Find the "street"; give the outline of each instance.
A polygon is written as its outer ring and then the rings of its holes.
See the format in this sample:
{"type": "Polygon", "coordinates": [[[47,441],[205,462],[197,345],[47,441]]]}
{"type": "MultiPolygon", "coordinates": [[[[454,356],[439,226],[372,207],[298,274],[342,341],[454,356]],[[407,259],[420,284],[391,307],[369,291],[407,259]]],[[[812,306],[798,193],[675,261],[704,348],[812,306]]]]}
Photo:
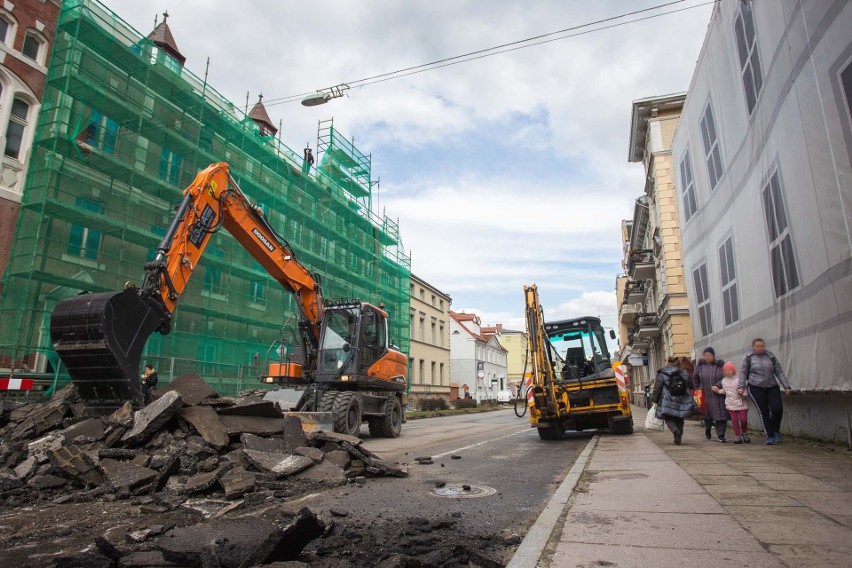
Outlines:
{"type": "Polygon", "coordinates": [[[365,428],[361,431],[365,446],[387,461],[410,463],[409,477],[402,479],[386,478],[354,490],[351,486],[343,486],[314,496],[300,502],[319,513],[327,513],[332,507],[349,513],[347,520],[377,519],[399,525],[415,520],[413,524],[422,528],[425,520],[431,523],[452,522],[451,531],[441,531],[441,540],[447,548],[457,541],[503,567],[590,438],[590,434],[570,434],[564,441],[542,442],[535,431],[530,429],[528,418],[517,418],[510,408],[497,411],[409,421],[404,425],[402,435],[395,439],[371,439],[365,428]],[[439,498],[432,493],[442,481],[447,487],[471,485],[471,493],[493,489],[496,493],[474,498],[439,498]],[[432,456],[434,464],[418,466],[414,458],[432,456]],[[462,459],[451,459],[455,454],[462,459]]]}

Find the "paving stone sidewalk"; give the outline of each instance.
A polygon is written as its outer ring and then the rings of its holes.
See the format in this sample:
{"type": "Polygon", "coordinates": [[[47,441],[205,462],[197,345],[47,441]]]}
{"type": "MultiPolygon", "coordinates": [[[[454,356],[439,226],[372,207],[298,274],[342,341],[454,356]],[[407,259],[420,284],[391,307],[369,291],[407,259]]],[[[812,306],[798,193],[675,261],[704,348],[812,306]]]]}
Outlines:
{"type": "Polygon", "coordinates": [[[674,446],[670,432],[644,432],[645,409],[633,408],[637,431],[633,436],[601,435],[566,511],[565,524],[554,532],[549,548],[539,565],[554,567],[719,568],[723,566],[776,567],[852,567],[852,453],[843,448],[787,439],[782,445],[764,446],[762,436],[754,436],[751,444],[736,445],[705,440],[702,427],[697,422],[687,422],[683,446],[674,446]]]}

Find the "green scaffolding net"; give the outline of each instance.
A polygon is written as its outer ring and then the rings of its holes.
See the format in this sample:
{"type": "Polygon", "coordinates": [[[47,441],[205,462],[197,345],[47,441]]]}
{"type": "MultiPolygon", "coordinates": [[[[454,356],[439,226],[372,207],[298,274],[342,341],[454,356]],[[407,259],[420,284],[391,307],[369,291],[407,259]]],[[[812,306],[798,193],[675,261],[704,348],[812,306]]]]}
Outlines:
{"type": "MultiPolygon", "coordinates": [[[[410,260],[401,243],[398,224],[373,212],[370,160],[335,130],[332,122],[320,123],[317,166],[305,164],[302,157],[262,129],[241,110],[101,4],[92,0],[65,0],[61,9],[13,248],[4,279],[0,318],[0,368],[21,369],[62,377],[61,363],[51,347],[48,329],[51,311],[60,300],[83,291],[121,290],[127,281],[141,282],[144,262],[151,260],[183,191],[199,170],[214,162],[228,162],[238,184],[288,241],[309,269],[322,275],[324,296],[356,298],[385,306],[390,315],[390,339],[407,353],[409,340],[410,260]]],[[[255,387],[273,341],[280,338],[284,323],[297,312],[295,301],[224,231],[213,236],[204,258],[177,308],[173,330],[168,336],[153,335],[142,360],[154,363],[165,380],[188,371],[198,372],[224,394],[255,387]]]]}

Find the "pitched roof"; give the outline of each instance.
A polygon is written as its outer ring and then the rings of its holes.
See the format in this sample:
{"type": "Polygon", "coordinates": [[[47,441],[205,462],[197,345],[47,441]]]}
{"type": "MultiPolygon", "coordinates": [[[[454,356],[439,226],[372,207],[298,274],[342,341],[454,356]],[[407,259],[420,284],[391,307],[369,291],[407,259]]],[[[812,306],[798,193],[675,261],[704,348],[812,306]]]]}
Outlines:
{"type": "Polygon", "coordinates": [[[459,322],[466,321],[479,321],[479,317],[475,314],[461,313],[450,310],[450,314],[452,318],[459,322]]]}
{"type": "Polygon", "coordinates": [[[248,114],[248,117],[257,123],[261,126],[261,133],[266,136],[270,133],[274,136],[279,131],[273,124],[262,102],[263,95],[261,94],[256,104],[252,108],[248,114]]]}
{"type": "Polygon", "coordinates": [[[185,62],[186,58],[180,53],[173,35],[167,23],[168,14],[164,14],[164,18],[147,37],[154,42],[157,46],[165,51],[177,60],[182,66],[185,62]]]}

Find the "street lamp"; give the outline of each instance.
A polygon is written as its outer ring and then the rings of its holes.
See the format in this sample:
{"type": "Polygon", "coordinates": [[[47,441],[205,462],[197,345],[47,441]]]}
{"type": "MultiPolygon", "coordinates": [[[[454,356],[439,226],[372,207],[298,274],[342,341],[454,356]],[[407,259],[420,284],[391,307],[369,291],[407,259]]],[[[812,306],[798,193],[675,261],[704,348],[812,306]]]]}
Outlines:
{"type": "Polygon", "coordinates": [[[337,98],[341,98],[350,88],[346,83],[320,90],[315,93],[305,98],[301,101],[302,105],[307,107],[318,106],[326,103],[332,99],[337,98]]]}

